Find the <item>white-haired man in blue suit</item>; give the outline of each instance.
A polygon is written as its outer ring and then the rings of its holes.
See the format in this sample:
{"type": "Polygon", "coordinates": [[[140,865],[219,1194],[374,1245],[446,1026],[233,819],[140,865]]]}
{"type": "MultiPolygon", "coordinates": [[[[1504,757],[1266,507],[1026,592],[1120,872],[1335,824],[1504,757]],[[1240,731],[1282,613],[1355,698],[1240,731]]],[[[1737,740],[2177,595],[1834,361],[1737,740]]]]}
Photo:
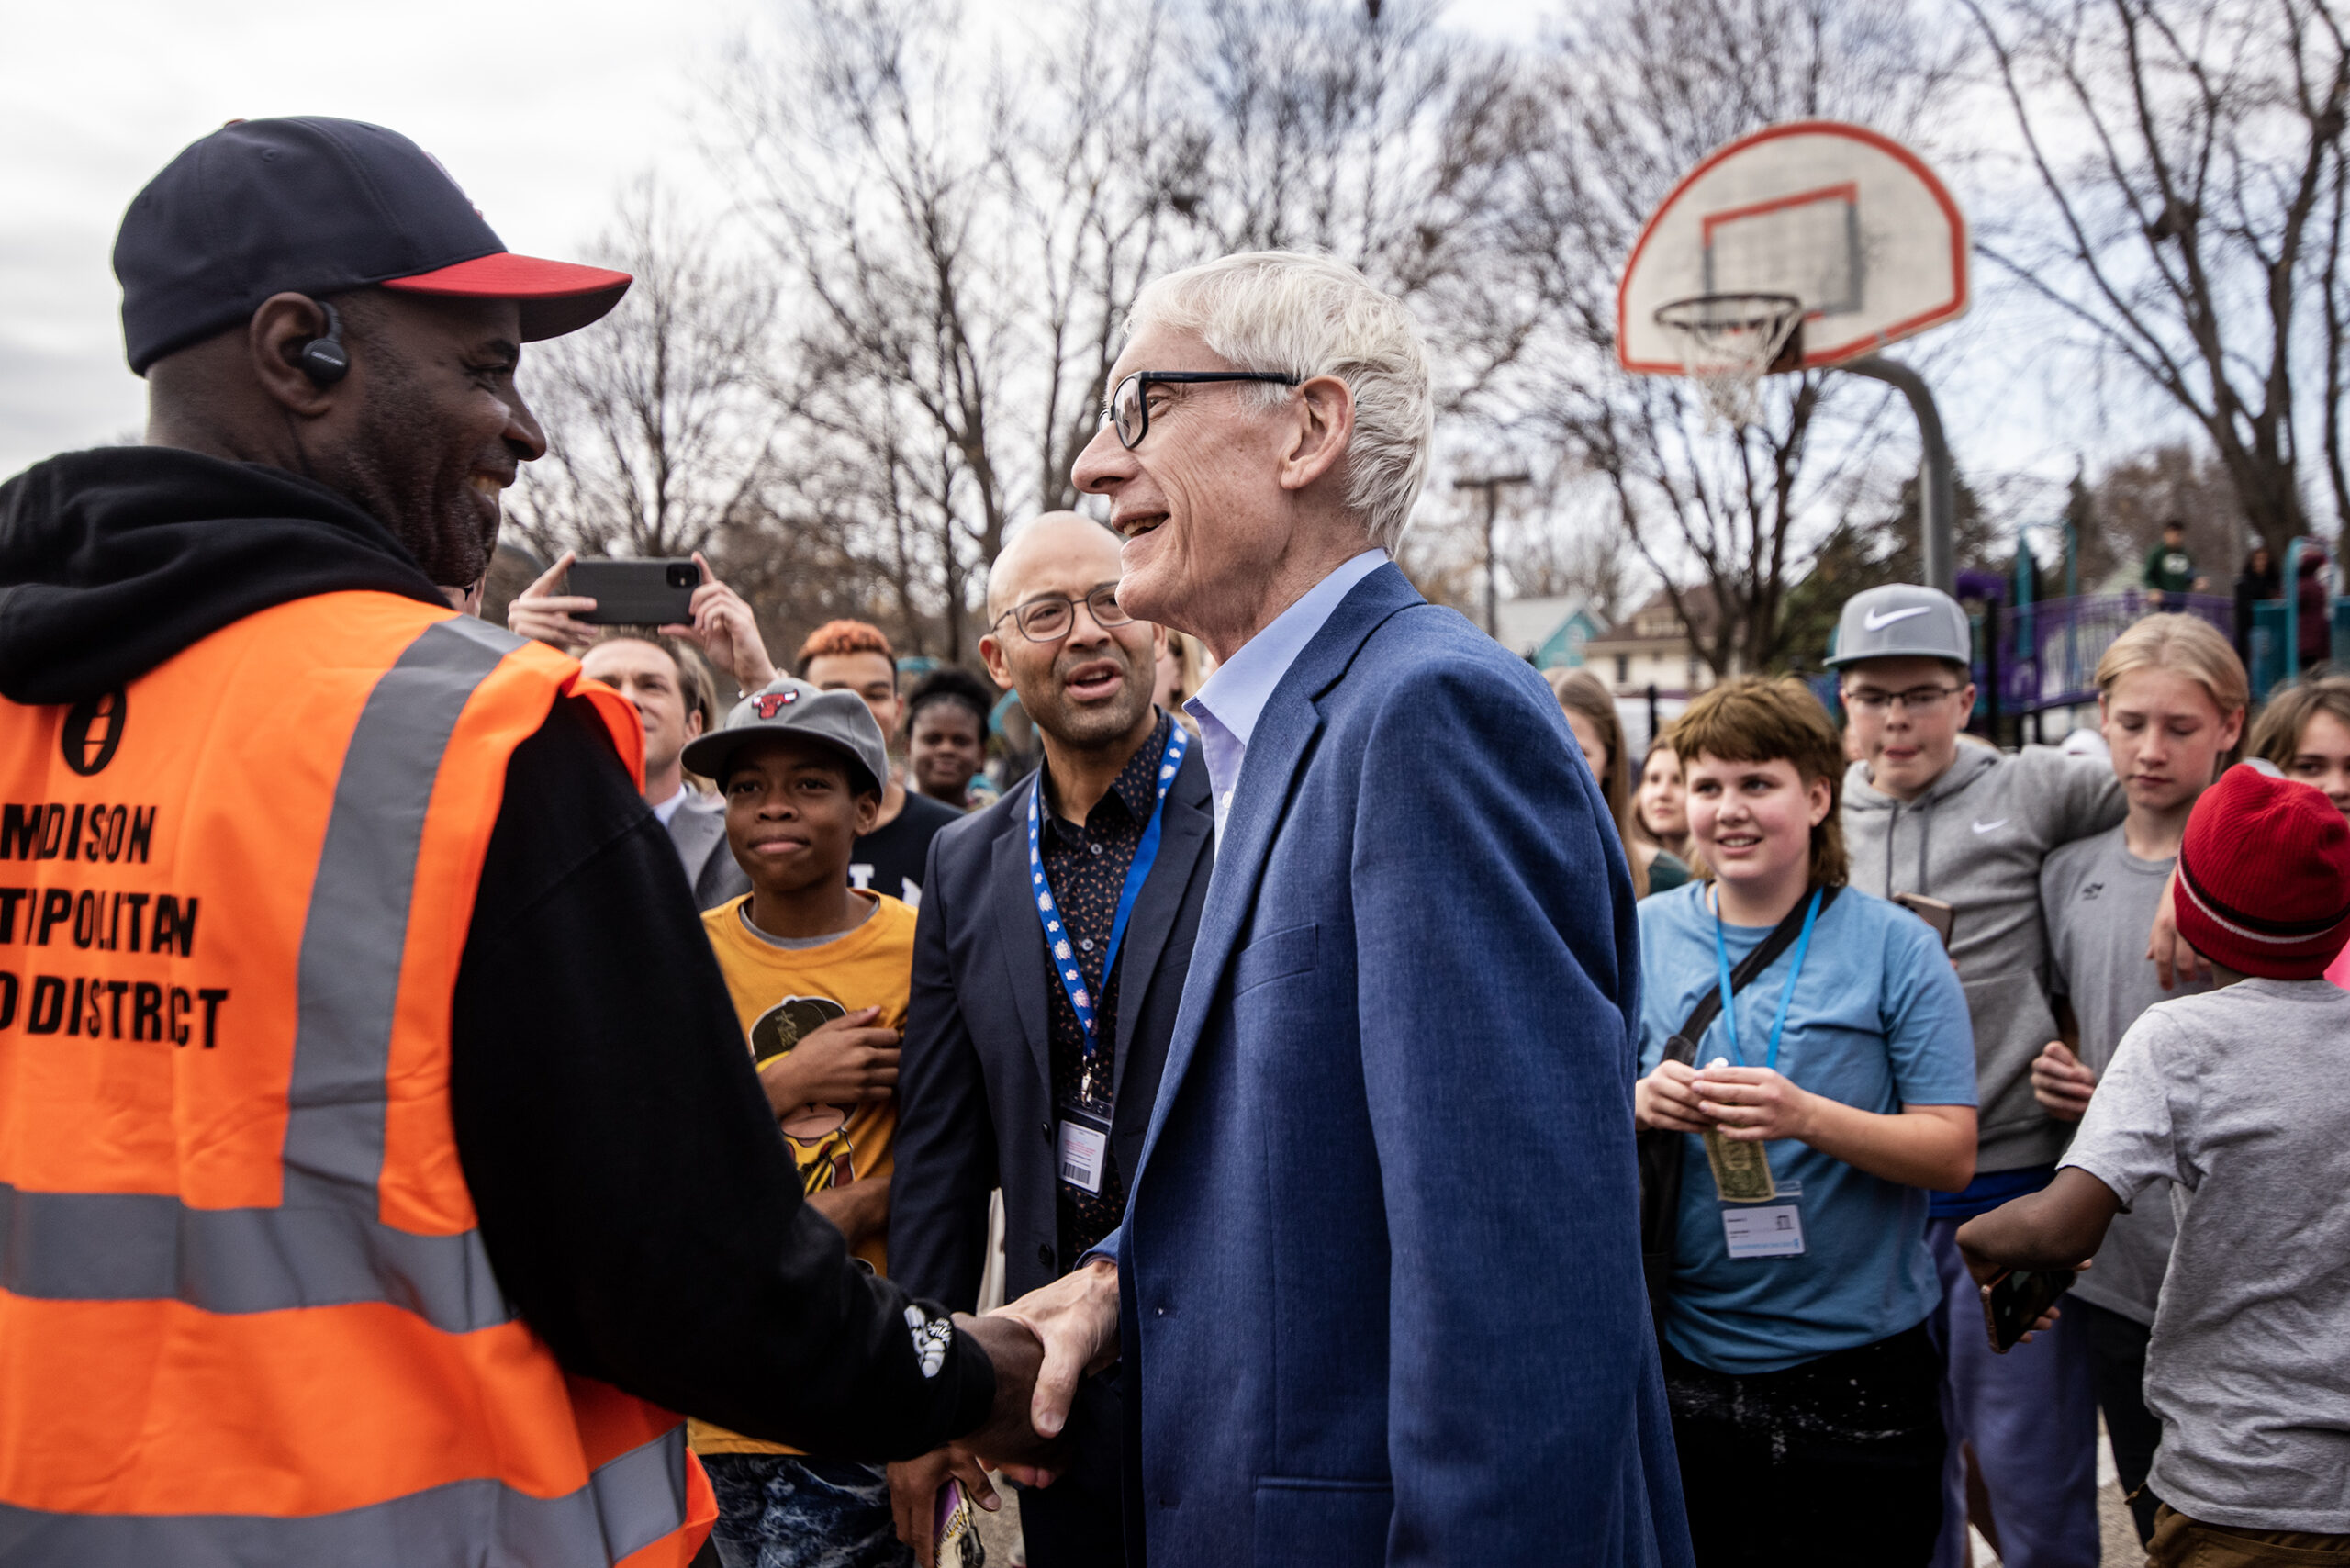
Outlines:
{"type": "Polygon", "coordinates": [[[1201,637],[1221,666],[1192,702],[1211,780],[1220,849],[1157,1103],[1122,1226],[1084,1269],[1008,1306],[1047,1347],[1035,1412],[1039,1431],[1056,1430],[1078,1370],[1122,1357],[1128,1383],[1128,1557],[1161,1568],[1397,1564],[1687,1564],[1690,1551],[1640,1268],[1631,1104],[1639,970],[1628,872],[1595,787],[1543,681],[1456,613],[1427,605],[1391,562],[1427,466],[1433,408],[1426,348],[1405,308],[1346,266],[1315,255],[1237,254],[1157,280],[1136,301],[1103,429],[1075,465],[1079,487],[1108,498],[1123,546],[1120,607],[1201,637]]]}

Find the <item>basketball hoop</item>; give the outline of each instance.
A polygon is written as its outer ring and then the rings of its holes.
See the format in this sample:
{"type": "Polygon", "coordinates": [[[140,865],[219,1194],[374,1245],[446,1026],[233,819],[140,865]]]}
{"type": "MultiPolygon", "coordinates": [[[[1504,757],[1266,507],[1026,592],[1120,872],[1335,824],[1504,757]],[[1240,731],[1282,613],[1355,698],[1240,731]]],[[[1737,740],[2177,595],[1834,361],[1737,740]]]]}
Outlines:
{"type": "Polygon", "coordinates": [[[1652,320],[1676,342],[1684,375],[1698,384],[1717,422],[1736,430],[1754,422],[1759,410],[1758,388],[1762,376],[1776,368],[1793,368],[1801,364],[1798,341],[1807,308],[1799,298],[1786,294],[1747,292],[1698,295],[1671,301],[1655,308],[1652,320]]]}

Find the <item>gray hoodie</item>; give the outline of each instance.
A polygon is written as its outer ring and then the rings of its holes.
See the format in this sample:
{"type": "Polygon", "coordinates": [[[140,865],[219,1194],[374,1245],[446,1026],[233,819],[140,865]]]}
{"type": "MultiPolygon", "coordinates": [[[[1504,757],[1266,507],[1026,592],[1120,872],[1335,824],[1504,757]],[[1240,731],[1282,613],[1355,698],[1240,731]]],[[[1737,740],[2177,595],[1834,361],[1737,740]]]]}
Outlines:
{"type": "Polygon", "coordinates": [[[2122,820],[2128,804],[2109,763],[2035,745],[2010,756],[1963,743],[1951,767],[1914,801],[1901,801],[1873,788],[1864,763],[1853,763],[1844,780],[1842,813],[1852,885],[1874,895],[1918,892],[1950,902],[1955,909],[1952,951],[1968,1003],[1975,1043],[1979,1103],[1978,1173],[2053,1163],[2062,1155],[2070,1128],[2051,1120],[2039,1108],[2030,1087],[2030,1063],[2057,1033],[2045,989],[2048,957],[2039,894],[2041,863],[2058,846],[2103,831],[2122,820]]]}

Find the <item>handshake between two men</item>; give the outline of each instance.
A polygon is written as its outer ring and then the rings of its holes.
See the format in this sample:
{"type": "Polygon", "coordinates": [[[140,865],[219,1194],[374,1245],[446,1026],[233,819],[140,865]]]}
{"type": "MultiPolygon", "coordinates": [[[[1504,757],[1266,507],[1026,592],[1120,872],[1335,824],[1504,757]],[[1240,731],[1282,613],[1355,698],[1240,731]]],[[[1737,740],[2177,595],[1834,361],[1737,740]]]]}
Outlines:
{"type": "Polygon", "coordinates": [[[966,1438],[917,1459],[888,1466],[898,1538],[912,1548],[922,1568],[934,1568],[936,1494],[950,1479],[958,1480],[977,1505],[992,1512],[1002,1506],[985,1473],[990,1465],[1026,1485],[1044,1486],[1058,1479],[1069,1461],[1065,1430],[1080,1378],[1112,1365],[1118,1356],[1119,1291],[1116,1267],[1098,1256],[1064,1277],[979,1318],[957,1313],[955,1321],[985,1349],[996,1372],[996,1394],[988,1423],[966,1438]]]}

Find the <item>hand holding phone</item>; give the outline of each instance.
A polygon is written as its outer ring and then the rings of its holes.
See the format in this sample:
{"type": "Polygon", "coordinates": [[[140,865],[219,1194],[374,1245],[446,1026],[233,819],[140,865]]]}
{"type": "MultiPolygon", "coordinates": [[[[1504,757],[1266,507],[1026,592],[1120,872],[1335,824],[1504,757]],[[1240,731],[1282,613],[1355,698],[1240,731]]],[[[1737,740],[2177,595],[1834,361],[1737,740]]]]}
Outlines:
{"type": "Polygon", "coordinates": [[[653,627],[692,621],[692,594],[702,579],[699,567],[690,559],[593,559],[574,561],[567,573],[568,596],[593,599],[593,609],[575,612],[578,620],[593,625],[633,625],[653,627]]]}
{"type": "Polygon", "coordinates": [[[1994,1352],[2005,1354],[2018,1343],[2027,1340],[2032,1332],[2053,1325],[2055,1301],[2072,1287],[2076,1276],[2075,1271],[2011,1270],[1980,1287],[1987,1331],[1994,1352]]]}

